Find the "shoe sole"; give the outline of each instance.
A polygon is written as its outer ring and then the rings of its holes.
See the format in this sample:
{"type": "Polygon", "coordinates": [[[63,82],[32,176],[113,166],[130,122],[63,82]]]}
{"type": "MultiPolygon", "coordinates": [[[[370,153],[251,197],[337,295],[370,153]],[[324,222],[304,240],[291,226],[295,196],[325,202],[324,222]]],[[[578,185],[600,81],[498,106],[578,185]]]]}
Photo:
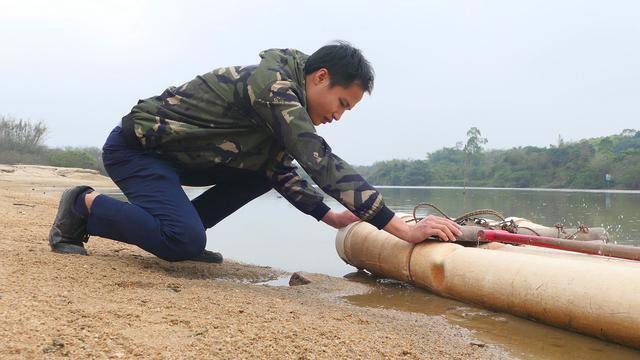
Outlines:
{"type": "Polygon", "coordinates": [[[68,243],[59,243],[51,245],[51,250],[54,252],[64,254],[69,254],[88,255],[88,254],[85,248],[81,246],[68,243]]]}

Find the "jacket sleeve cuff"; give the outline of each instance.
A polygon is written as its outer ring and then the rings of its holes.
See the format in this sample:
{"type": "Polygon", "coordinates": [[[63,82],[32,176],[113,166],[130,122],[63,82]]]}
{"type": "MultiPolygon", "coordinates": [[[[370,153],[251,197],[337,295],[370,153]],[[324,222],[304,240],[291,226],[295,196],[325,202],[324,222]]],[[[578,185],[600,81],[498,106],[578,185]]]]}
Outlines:
{"type": "Polygon", "coordinates": [[[367,222],[379,229],[383,229],[391,220],[396,214],[384,204],[383,207],[370,219],[367,222]]]}
{"type": "Polygon", "coordinates": [[[321,221],[324,216],[329,212],[330,208],[330,207],[325,204],[324,202],[321,202],[308,214],[314,217],[317,221],[321,221]]]}

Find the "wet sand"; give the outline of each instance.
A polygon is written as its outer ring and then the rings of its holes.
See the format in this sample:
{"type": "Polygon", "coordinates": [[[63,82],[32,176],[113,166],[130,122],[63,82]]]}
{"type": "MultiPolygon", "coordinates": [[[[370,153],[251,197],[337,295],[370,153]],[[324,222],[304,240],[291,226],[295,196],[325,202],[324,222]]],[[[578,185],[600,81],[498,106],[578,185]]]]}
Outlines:
{"type": "Polygon", "coordinates": [[[133,246],[95,237],[91,238],[87,246],[90,256],[56,254],[49,250],[47,237],[61,191],[68,186],[86,184],[99,188],[114,188],[110,180],[94,173],[45,167],[15,167],[0,165],[0,210],[2,214],[0,244],[0,358],[33,358],[48,357],[91,358],[292,358],[300,359],[343,358],[507,359],[512,357],[501,348],[476,341],[470,331],[450,323],[441,316],[408,313],[385,309],[362,308],[349,304],[341,296],[367,293],[368,286],[329,276],[307,275],[313,280],[311,284],[293,287],[256,285],[262,282],[290,275],[276,269],[227,260],[221,265],[190,262],[171,263],[163,261],[133,246]]]}

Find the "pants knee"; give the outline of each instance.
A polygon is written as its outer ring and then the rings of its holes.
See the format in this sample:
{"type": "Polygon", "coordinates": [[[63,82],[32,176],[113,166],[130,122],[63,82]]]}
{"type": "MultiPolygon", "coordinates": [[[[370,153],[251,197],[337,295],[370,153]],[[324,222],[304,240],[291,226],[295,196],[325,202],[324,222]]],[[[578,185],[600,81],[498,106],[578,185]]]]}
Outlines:
{"type": "Polygon", "coordinates": [[[167,261],[179,261],[188,260],[196,257],[204,251],[206,244],[206,234],[203,226],[200,223],[199,226],[193,226],[178,232],[163,233],[165,240],[168,245],[168,251],[160,256],[159,257],[167,261]]]}

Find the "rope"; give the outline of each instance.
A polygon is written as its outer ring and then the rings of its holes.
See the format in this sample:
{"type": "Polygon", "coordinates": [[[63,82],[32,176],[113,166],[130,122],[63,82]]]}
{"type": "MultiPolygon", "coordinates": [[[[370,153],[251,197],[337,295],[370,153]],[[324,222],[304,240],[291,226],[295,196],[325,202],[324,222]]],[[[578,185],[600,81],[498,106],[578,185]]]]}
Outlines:
{"type": "Polygon", "coordinates": [[[505,217],[497,211],[490,209],[482,209],[469,212],[462,215],[456,218],[453,218],[449,216],[442,210],[434,204],[430,203],[423,202],[416,205],[413,210],[413,221],[417,222],[423,219],[418,219],[416,214],[418,209],[422,207],[428,207],[433,209],[440,213],[444,217],[453,221],[461,225],[467,220],[480,215],[489,215],[494,216],[501,220],[501,221],[505,221],[505,217]]]}
{"type": "Polygon", "coordinates": [[[575,239],[575,236],[581,232],[586,234],[589,233],[589,228],[584,224],[580,224],[578,227],[577,231],[575,232],[571,235],[565,238],[568,239],[575,239]]]}
{"type": "MultiPolygon", "coordinates": [[[[453,221],[461,225],[465,225],[468,220],[473,219],[475,224],[486,228],[494,229],[497,228],[513,233],[517,234],[519,229],[525,229],[530,231],[537,236],[541,236],[538,232],[531,228],[517,225],[514,220],[507,221],[505,217],[500,213],[492,209],[481,209],[465,213],[457,218],[453,218],[449,216],[435,204],[424,202],[416,205],[413,210],[413,219],[406,220],[406,224],[412,221],[417,223],[424,218],[417,218],[417,211],[419,208],[426,207],[431,208],[439,213],[444,217],[453,221]],[[487,215],[494,216],[502,222],[490,226],[486,220],[482,218],[474,218],[479,215],[487,215]]],[[[584,224],[580,224],[576,232],[563,238],[568,239],[573,239],[578,233],[589,233],[589,228],[584,224]]],[[[566,234],[563,224],[557,223],[553,226],[558,230],[558,238],[562,238],[560,234],[566,234]]]]}
{"type": "Polygon", "coordinates": [[[537,236],[541,236],[540,234],[533,229],[528,227],[520,226],[517,228],[522,229],[526,229],[530,231],[537,236]]]}
{"type": "Polygon", "coordinates": [[[564,225],[560,223],[555,223],[554,226],[558,231],[557,237],[560,238],[561,238],[561,234],[566,234],[566,232],[564,230],[564,225]]]}
{"type": "Polygon", "coordinates": [[[464,221],[479,215],[491,215],[497,217],[500,221],[505,221],[505,217],[500,213],[494,210],[490,209],[479,209],[481,210],[477,210],[466,213],[459,217],[453,220],[455,221],[455,222],[460,224],[464,221]]]}
{"type": "Polygon", "coordinates": [[[416,205],[413,210],[413,219],[406,220],[406,224],[412,221],[417,223],[424,218],[417,218],[417,211],[419,208],[426,207],[430,208],[438,212],[444,217],[453,221],[460,225],[465,225],[469,219],[473,219],[475,224],[483,227],[493,229],[498,228],[513,233],[518,233],[519,228],[530,230],[535,235],[540,236],[540,234],[533,229],[523,226],[519,227],[514,220],[507,221],[505,217],[500,213],[492,209],[481,209],[465,213],[457,218],[453,218],[447,215],[444,211],[434,204],[424,202],[416,205]],[[501,222],[491,226],[490,226],[485,218],[475,218],[480,215],[489,215],[498,218],[501,222]]]}
{"type": "Polygon", "coordinates": [[[437,211],[444,217],[451,220],[452,218],[450,217],[434,204],[430,203],[423,202],[416,205],[413,210],[413,219],[416,223],[419,221],[416,215],[417,210],[422,207],[429,207],[437,211]]]}

